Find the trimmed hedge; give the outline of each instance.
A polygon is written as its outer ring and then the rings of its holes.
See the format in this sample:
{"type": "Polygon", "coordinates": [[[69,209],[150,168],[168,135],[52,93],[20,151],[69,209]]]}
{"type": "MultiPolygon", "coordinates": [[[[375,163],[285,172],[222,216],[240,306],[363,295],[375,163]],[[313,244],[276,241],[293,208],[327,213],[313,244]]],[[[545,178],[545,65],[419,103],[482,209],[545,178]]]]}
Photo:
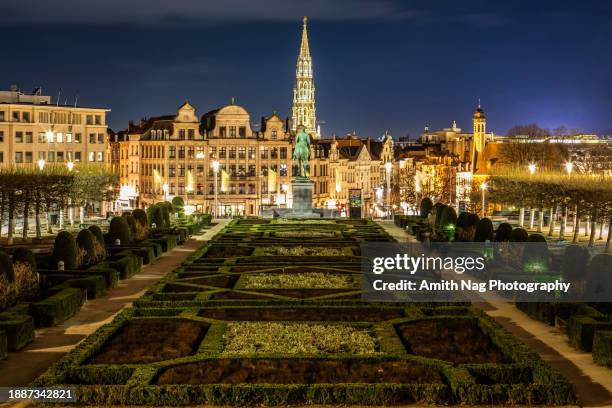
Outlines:
{"type": "Polygon", "coordinates": [[[142,258],[139,256],[126,251],[116,255],[112,259],[106,262],[110,267],[118,271],[120,279],[127,279],[133,276],[141,271],[142,267],[142,258]]]}
{"type": "Polygon", "coordinates": [[[420,215],[421,217],[426,218],[429,214],[434,206],[432,200],[428,197],[426,197],[421,200],[420,207],[420,215]]]}
{"type": "Polygon", "coordinates": [[[14,282],[15,276],[13,267],[13,263],[9,255],[4,252],[0,251],[0,274],[5,276],[9,282],[14,282]]]}
{"type": "Polygon", "coordinates": [[[76,240],[77,244],[80,249],[85,250],[85,255],[81,263],[83,265],[89,265],[94,262],[95,258],[94,240],[97,239],[89,229],[82,229],[77,235],[76,240]]]}
{"type": "Polygon", "coordinates": [[[115,244],[116,239],[119,239],[121,244],[129,244],[132,240],[132,236],[129,225],[127,221],[124,217],[115,217],[111,219],[109,230],[107,235],[108,239],[108,243],[115,244]]]}
{"type": "Polygon", "coordinates": [[[150,227],[158,229],[162,229],[166,227],[160,204],[153,204],[147,208],[147,213],[149,225],[150,227]],[[155,227],[152,226],[155,225],[155,227]]]}
{"type": "Polygon", "coordinates": [[[513,242],[527,242],[529,237],[529,234],[525,229],[521,228],[515,228],[510,235],[510,241],[513,242]]]}
{"type": "Polygon", "coordinates": [[[105,278],[107,288],[114,288],[118,286],[120,272],[115,269],[111,267],[105,262],[102,262],[86,270],[85,273],[94,274],[99,274],[105,278]]]}
{"type": "Polygon", "coordinates": [[[41,301],[30,303],[29,311],[33,318],[37,327],[46,327],[55,325],[64,321],[71,317],[79,311],[83,302],[83,295],[81,290],[77,288],[67,288],[41,301]]]}
{"type": "Polygon", "coordinates": [[[495,234],[495,241],[498,242],[506,242],[511,240],[512,230],[513,232],[512,226],[508,223],[504,222],[504,223],[499,224],[495,234]]]}
{"type": "Polygon", "coordinates": [[[96,225],[92,225],[88,227],[89,230],[94,236],[98,241],[100,243],[103,245],[105,244],[104,239],[104,237],[101,229],[96,225]]]}
{"type": "Polygon", "coordinates": [[[493,228],[493,224],[489,218],[483,218],[478,221],[475,234],[474,242],[484,242],[488,241],[493,242],[494,237],[493,228]]]}
{"type": "Polygon", "coordinates": [[[53,249],[52,260],[50,267],[52,269],[57,269],[60,261],[64,261],[64,269],[75,269],[79,267],[77,259],[77,253],[78,249],[76,241],[73,235],[67,231],[60,231],[56,236],[53,249]]]}
{"type": "Polygon", "coordinates": [[[561,271],[564,281],[571,282],[583,281],[587,275],[587,267],[590,257],[589,251],[586,247],[578,245],[568,245],[565,249],[561,265],[561,271]]]}
{"type": "Polygon", "coordinates": [[[87,299],[94,299],[99,297],[106,293],[107,286],[104,276],[100,275],[95,275],[80,277],[74,277],[74,274],[62,274],[56,277],[65,280],[60,284],[57,285],[52,289],[57,290],[62,290],[68,288],[77,288],[86,291],[86,295],[87,299]]]}
{"type": "Polygon", "coordinates": [[[25,247],[18,247],[13,253],[13,263],[18,262],[28,264],[33,271],[37,271],[37,266],[36,257],[34,253],[29,249],[25,247]]]}
{"type": "Polygon", "coordinates": [[[147,214],[144,210],[140,209],[135,209],[132,213],[132,217],[144,227],[148,227],[149,225],[147,214]]]}
{"type": "Polygon", "coordinates": [[[0,313],[0,329],[6,333],[8,350],[11,351],[18,351],[34,340],[35,336],[35,330],[34,319],[29,314],[18,314],[9,312],[0,313]]]}
{"type": "Polygon", "coordinates": [[[612,331],[602,330],[595,332],[593,343],[592,352],[594,361],[599,364],[612,368],[612,331]]]}
{"type": "Polygon", "coordinates": [[[591,352],[593,348],[594,335],[596,331],[612,330],[612,322],[606,317],[602,315],[596,316],[573,315],[569,320],[567,329],[570,342],[572,346],[582,351],[591,352]]]}
{"type": "Polygon", "coordinates": [[[7,358],[8,354],[8,342],[6,333],[2,330],[0,330],[0,360],[7,358]]]}
{"type": "Polygon", "coordinates": [[[175,235],[167,234],[169,235],[164,235],[160,237],[152,238],[150,240],[151,242],[159,244],[162,248],[162,252],[167,252],[171,250],[177,246],[176,237],[175,235]]]}

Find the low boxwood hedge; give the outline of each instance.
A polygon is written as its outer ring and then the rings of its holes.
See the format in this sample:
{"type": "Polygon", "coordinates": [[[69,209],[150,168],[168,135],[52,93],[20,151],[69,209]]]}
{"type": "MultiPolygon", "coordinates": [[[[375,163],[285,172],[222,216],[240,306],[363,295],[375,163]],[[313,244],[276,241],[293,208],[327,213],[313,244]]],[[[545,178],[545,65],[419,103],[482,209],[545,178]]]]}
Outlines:
{"type": "Polygon", "coordinates": [[[612,368],[612,330],[600,330],[595,332],[592,351],[594,361],[599,364],[612,368]]]}
{"type": "Polygon", "coordinates": [[[8,344],[6,332],[2,330],[0,330],[0,360],[5,359],[8,355],[8,344]]]}
{"type": "Polygon", "coordinates": [[[567,329],[570,342],[571,345],[580,350],[588,352],[592,351],[595,332],[605,330],[612,330],[612,323],[608,317],[602,315],[600,316],[595,316],[575,315],[570,318],[567,329]]]}
{"type": "Polygon", "coordinates": [[[34,319],[28,314],[20,314],[8,312],[0,313],[0,330],[6,332],[8,351],[16,351],[21,349],[34,340],[35,332],[34,319]]]}
{"type": "Polygon", "coordinates": [[[150,239],[151,242],[159,244],[162,248],[162,252],[167,252],[171,250],[176,247],[177,243],[176,240],[176,236],[172,234],[168,234],[153,238],[150,239]]]}
{"type": "Polygon", "coordinates": [[[59,275],[58,277],[66,279],[62,283],[52,288],[55,290],[69,288],[77,288],[86,291],[86,299],[95,299],[105,294],[107,289],[105,277],[101,275],[96,275],[77,277],[73,274],[68,274],[66,275],[59,275]]]}
{"type": "Polygon", "coordinates": [[[141,257],[132,253],[125,251],[127,252],[122,252],[114,256],[113,259],[107,261],[106,263],[112,268],[118,271],[120,275],[120,279],[127,279],[133,276],[141,271],[143,262],[141,257]]]}
{"type": "Polygon", "coordinates": [[[98,274],[104,276],[106,283],[108,289],[117,287],[118,285],[120,275],[119,271],[109,266],[106,262],[102,262],[84,271],[85,273],[94,274],[98,274]]]}
{"type": "Polygon", "coordinates": [[[67,288],[41,301],[30,303],[30,313],[34,319],[36,327],[46,327],[55,325],[64,321],[76,314],[80,309],[83,303],[83,294],[80,288],[67,288]]]}

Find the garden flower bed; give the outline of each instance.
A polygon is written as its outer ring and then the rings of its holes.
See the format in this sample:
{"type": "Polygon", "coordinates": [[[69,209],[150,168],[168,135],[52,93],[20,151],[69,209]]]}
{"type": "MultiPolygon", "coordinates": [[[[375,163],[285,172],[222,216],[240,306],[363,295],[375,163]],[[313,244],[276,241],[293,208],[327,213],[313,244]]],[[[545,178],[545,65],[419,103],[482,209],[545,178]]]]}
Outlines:
{"type": "Polygon", "coordinates": [[[322,324],[253,322],[237,322],[228,324],[224,336],[224,346],[223,353],[248,355],[259,354],[346,354],[357,355],[377,353],[378,349],[377,341],[370,328],[322,324]]]}
{"type": "Polygon", "coordinates": [[[272,288],[285,289],[344,289],[359,288],[359,282],[354,276],[347,274],[337,274],[312,272],[310,273],[300,273],[286,274],[282,273],[250,274],[245,276],[244,289],[268,289],[272,288]]]}

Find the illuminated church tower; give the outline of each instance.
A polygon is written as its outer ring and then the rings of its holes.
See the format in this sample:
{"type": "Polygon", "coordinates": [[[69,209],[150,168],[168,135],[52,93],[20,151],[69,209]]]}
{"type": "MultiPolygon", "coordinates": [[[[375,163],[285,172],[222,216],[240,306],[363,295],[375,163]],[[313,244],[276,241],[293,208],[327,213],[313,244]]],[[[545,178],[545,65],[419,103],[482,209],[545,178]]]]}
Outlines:
{"type": "Polygon", "coordinates": [[[306,132],[310,134],[315,138],[320,137],[317,127],[316,120],[315,95],[315,90],[313,78],[312,63],[309,48],[307,29],[307,17],[303,17],[303,28],[300,51],[297,61],[296,68],[296,79],[293,91],[292,122],[292,130],[296,131],[299,126],[304,126],[306,132]]]}
{"type": "Polygon", "coordinates": [[[477,108],[473,116],[473,135],[472,152],[471,156],[472,160],[472,172],[475,174],[482,174],[486,171],[485,167],[484,153],[486,141],[486,118],[483,110],[481,107],[479,99],[477,108]]]}

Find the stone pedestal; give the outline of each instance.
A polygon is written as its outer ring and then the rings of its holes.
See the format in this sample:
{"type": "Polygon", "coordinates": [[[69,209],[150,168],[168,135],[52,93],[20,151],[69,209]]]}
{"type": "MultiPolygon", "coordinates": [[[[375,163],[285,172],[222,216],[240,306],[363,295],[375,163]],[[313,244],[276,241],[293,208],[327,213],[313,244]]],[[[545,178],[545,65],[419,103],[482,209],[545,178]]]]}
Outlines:
{"type": "Polygon", "coordinates": [[[292,206],[291,217],[301,218],[308,217],[315,217],[320,215],[313,213],[312,208],[312,198],[314,182],[306,178],[297,178],[292,181],[292,188],[293,202],[292,206]]]}

